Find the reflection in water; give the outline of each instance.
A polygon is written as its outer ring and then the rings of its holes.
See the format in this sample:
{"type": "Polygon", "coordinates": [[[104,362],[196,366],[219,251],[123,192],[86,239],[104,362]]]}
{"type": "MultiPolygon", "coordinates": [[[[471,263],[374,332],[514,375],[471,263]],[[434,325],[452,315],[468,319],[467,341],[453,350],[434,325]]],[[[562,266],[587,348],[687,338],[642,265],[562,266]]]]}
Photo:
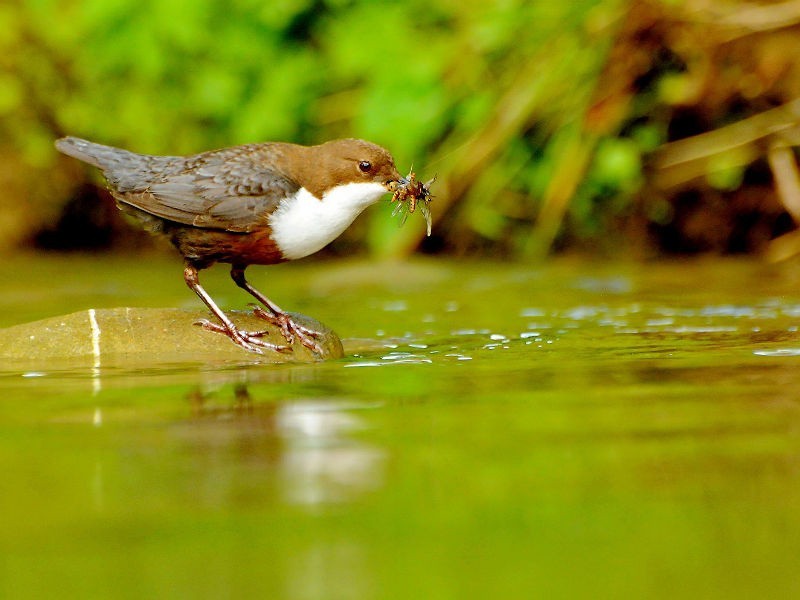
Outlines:
{"type": "Polygon", "coordinates": [[[373,571],[368,565],[368,557],[361,545],[342,541],[337,542],[317,540],[308,549],[288,557],[288,567],[286,571],[286,597],[301,600],[317,600],[321,598],[376,598],[373,571]]]}
{"type": "MultiPolygon", "coordinates": [[[[213,429],[203,431],[193,428],[191,435],[195,443],[200,443],[211,468],[220,464],[209,456],[209,450],[222,450],[229,460],[238,460],[274,481],[261,481],[268,488],[277,485],[279,499],[292,504],[310,506],[351,501],[363,493],[377,489],[382,484],[385,458],[385,451],[352,437],[353,433],[366,429],[366,423],[353,412],[373,407],[363,403],[345,403],[319,399],[303,399],[284,404],[271,402],[261,403],[253,400],[246,385],[235,385],[235,401],[232,407],[210,406],[205,395],[195,389],[189,396],[195,417],[213,429]]],[[[219,479],[208,473],[213,489],[206,498],[214,503],[230,501],[232,494],[219,479]]],[[[237,482],[227,481],[228,487],[235,488],[237,482]]],[[[232,465],[223,467],[229,472],[232,465]]]]}
{"type": "Polygon", "coordinates": [[[348,501],[358,494],[378,488],[382,480],[384,452],[348,436],[353,432],[364,428],[363,420],[344,410],[351,407],[310,400],[285,405],[278,410],[276,421],[278,434],[286,442],[279,469],[285,500],[295,504],[312,505],[348,501]]]}
{"type": "Polygon", "coordinates": [[[672,596],[798,597],[794,561],[800,550],[800,403],[799,268],[789,280],[742,276],[717,263],[699,272],[679,264],[665,281],[663,266],[631,279],[631,296],[624,281],[587,280],[571,286],[574,274],[512,280],[504,270],[492,268],[481,292],[452,279],[436,290],[381,291],[336,275],[348,291],[314,299],[345,333],[362,336],[348,358],[323,364],[264,367],[228,363],[102,366],[102,392],[92,396],[92,372],[38,363],[0,373],[0,466],[2,470],[0,592],[21,589],[15,596],[46,597],[54,587],[76,597],[112,597],[122,589],[141,597],[166,589],[181,597],[338,598],[558,597],[564,581],[576,585],[571,597],[631,597],[672,596]],[[382,311],[385,299],[404,299],[407,310],[382,311]],[[380,340],[366,339],[378,326],[386,329],[380,340]]]}

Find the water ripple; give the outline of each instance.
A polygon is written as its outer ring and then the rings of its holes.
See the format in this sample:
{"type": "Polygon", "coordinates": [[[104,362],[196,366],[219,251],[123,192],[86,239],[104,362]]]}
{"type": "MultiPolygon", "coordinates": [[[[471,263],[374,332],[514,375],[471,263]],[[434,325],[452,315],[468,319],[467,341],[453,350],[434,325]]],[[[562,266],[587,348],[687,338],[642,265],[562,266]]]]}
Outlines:
{"type": "Polygon", "coordinates": [[[800,348],[784,348],[786,349],[764,350],[756,350],[752,353],[759,356],[775,357],[790,356],[800,356],[800,348]]]}

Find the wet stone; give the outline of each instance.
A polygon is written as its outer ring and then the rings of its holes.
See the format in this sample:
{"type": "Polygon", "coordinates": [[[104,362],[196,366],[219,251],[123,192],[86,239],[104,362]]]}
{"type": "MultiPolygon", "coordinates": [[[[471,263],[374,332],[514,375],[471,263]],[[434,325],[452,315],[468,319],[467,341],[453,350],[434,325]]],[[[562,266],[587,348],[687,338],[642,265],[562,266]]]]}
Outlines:
{"type": "MultiPolygon", "coordinates": [[[[113,308],[109,309],[93,309],[0,329],[0,359],[7,361],[36,361],[71,360],[96,366],[131,362],[152,364],[176,362],[241,359],[253,363],[311,362],[343,356],[342,344],[336,333],[323,324],[305,315],[291,313],[292,318],[298,323],[322,333],[319,343],[324,351],[319,358],[296,340],[291,352],[279,352],[268,349],[259,354],[244,350],[223,335],[206,330],[193,324],[202,319],[214,320],[207,312],[189,310],[145,308],[113,308]]],[[[239,328],[251,331],[268,331],[265,341],[277,344],[286,344],[284,339],[276,327],[247,311],[227,311],[230,317],[239,328]]]]}

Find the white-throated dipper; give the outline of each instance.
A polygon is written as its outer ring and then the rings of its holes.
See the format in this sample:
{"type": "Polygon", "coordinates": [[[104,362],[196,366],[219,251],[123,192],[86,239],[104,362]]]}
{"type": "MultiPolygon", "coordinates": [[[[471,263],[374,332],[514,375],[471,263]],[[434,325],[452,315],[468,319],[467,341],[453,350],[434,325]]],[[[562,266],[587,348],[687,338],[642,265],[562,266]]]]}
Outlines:
{"type": "MultiPolygon", "coordinates": [[[[343,139],[312,146],[276,142],[237,146],[183,157],[144,155],[67,136],[55,142],[59,151],[101,169],[120,210],[136,218],[146,230],[167,236],[185,258],[184,279],[220,322],[199,321],[205,329],[222,333],[247,350],[260,353],[265,348],[287,352],[296,337],[308,348],[320,355],[318,333],[299,324],[245,280],[245,268],[253,264],[266,265],[301,258],[316,252],[340,235],[363,210],[388,192],[407,191],[409,181],[399,175],[390,152],[379,146],[360,139],[343,139]],[[240,331],[199,284],[198,271],[217,262],[230,263],[232,280],[264,306],[253,309],[258,316],[279,327],[289,346],[265,342],[265,332],[240,331]]],[[[415,187],[413,193],[428,193],[415,187]]]]}

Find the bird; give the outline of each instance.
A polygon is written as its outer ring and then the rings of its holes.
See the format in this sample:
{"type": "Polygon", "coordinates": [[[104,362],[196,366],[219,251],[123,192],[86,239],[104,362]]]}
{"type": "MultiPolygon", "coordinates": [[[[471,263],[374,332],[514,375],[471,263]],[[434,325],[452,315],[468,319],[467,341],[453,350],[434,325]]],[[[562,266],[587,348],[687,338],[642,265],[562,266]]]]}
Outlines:
{"type": "Polygon", "coordinates": [[[223,334],[247,351],[261,354],[266,350],[289,352],[296,338],[316,355],[322,355],[321,334],[293,320],[290,315],[250,284],[244,273],[249,265],[269,265],[302,258],[317,252],[339,236],[364,209],[378,201],[384,194],[404,189],[410,182],[399,174],[389,150],[370,142],[352,137],[308,146],[284,142],[269,142],[240,145],[187,156],[158,156],[138,153],[73,137],[63,137],[54,143],[60,152],[100,169],[120,210],[134,218],[146,231],[167,237],[184,258],[184,281],[209,309],[218,322],[204,319],[196,323],[207,330],[223,334]],[[229,264],[232,281],[259,302],[252,307],[256,315],[278,328],[287,344],[274,344],[265,340],[266,331],[246,331],[237,327],[200,284],[199,272],[217,263],[229,264]]]}

